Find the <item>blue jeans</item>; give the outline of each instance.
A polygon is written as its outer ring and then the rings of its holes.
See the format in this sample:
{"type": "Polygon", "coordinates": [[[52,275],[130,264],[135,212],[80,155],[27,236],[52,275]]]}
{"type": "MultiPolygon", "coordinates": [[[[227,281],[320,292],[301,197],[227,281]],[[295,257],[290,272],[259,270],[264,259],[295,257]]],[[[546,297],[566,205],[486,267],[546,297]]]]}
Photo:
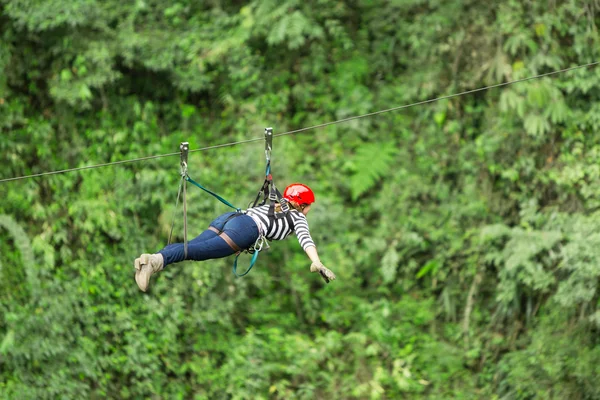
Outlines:
{"type": "MultiPolygon", "coordinates": [[[[211,230],[206,230],[188,243],[188,251],[187,258],[184,257],[184,243],[175,243],[167,246],[158,252],[163,255],[165,266],[186,260],[200,261],[225,257],[236,253],[217,233],[211,230]]],[[[258,238],[259,232],[257,225],[250,216],[243,214],[232,217],[236,212],[229,212],[218,217],[209,225],[223,231],[242,249],[246,249],[252,246],[258,238]]]]}

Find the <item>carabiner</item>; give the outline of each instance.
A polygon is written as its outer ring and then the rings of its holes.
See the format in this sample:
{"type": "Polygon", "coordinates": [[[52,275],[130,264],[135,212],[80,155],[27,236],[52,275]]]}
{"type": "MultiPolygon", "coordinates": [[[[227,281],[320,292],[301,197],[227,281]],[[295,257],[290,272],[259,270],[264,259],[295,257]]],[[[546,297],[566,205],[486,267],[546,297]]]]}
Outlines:
{"type": "Polygon", "coordinates": [[[188,158],[189,146],[189,142],[181,142],[180,145],[180,149],[181,171],[181,176],[185,177],[186,175],[187,177],[188,169],[188,158]]]}
{"type": "Polygon", "coordinates": [[[265,128],[265,154],[267,162],[271,161],[272,142],[273,136],[273,128],[265,128]]]}

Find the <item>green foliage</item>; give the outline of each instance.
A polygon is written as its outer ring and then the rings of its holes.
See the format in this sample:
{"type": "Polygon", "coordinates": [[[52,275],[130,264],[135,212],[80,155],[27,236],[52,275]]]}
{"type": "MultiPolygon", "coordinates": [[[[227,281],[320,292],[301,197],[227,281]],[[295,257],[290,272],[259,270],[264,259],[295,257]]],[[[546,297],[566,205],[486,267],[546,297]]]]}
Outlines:
{"type": "MultiPolygon", "coordinates": [[[[179,177],[177,156],[0,184],[0,399],[154,398],[197,399],[598,399],[600,304],[600,69],[592,67],[275,139],[272,170],[280,187],[297,180],[309,183],[318,196],[308,220],[323,261],[339,278],[325,287],[294,240],[273,243],[247,278],[234,279],[229,259],[173,265],[161,272],[146,295],[133,282],[133,261],[140,253],[159,250],[167,240],[179,177]]],[[[252,1],[248,2],[4,0],[0,2],[0,178],[174,152],[185,139],[195,148],[258,137],[266,125],[278,133],[599,60],[598,4],[589,0],[471,2],[467,1],[252,1]]],[[[259,142],[190,154],[190,175],[237,205],[249,204],[261,182],[265,155],[259,142]]],[[[190,236],[202,231],[225,207],[191,187],[188,202],[190,236]]],[[[175,227],[176,240],[183,240],[180,220],[175,227]]]]}
{"type": "Polygon", "coordinates": [[[350,161],[352,168],[355,172],[350,179],[350,187],[353,200],[357,200],[359,196],[364,194],[375,186],[379,180],[385,176],[389,171],[394,159],[396,151],[393,143],[387,143],[366,143],[357,148],[356,154],[350,161]]]}
{"type": "MultiPolygon", "coordinates": [[[[26,233],[20,225],[11,217],[7,215],[0,215],[0,227],[8,232],[9,236],[20,255],[21,260],[20,264],[24,266],[24,272],[27,277],[27,282],[33,298],[37,298],[40,294],[40,283],[37,274],[38,273],[33,253],[31,249],[31,245],[26,233]]],[[[14,268],[14,265],[5,267],[5,273],[6,277],[2,281],[9,284],[8,276],[10,273],[9,268],[14,268]]],[[[11,287],[7,284],[2,292],[9,295],[13,291],[8,289],[11,287]]],[[[3,266],[0,262],[0,273],[2,273],[3,266]]],[[[12,282],[13,285],[18,282],[12,282]]]]}

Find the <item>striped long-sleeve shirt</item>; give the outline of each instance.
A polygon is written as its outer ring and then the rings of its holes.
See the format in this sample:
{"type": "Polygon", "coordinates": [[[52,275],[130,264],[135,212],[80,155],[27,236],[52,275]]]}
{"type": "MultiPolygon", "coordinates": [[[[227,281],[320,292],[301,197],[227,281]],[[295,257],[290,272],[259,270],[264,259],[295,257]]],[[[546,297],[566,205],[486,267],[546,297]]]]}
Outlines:
{"type": "Polygon", "coordinates": [[[310,234],[307,220],[305,215],[294,209],[290,209],[289,213],[294,224],[293,230],[289,225],[287,218],[273,219],[272,224],[268,215],[270,205],[266,204],[265,205],[247,209],[247,214],[253,218],[267,239],[272,240],[280,240],[284,239],[294,231],[302,248],[306,250],[308,247],[315,246],[310,234]]]}

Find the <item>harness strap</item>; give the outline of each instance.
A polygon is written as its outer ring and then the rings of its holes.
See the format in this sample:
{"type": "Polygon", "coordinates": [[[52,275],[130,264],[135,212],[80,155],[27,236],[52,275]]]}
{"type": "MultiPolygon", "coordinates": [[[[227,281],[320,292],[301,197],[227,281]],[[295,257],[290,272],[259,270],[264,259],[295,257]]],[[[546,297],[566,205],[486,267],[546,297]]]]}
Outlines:
{"type": "Polygon", "coordinates": [[[258,192],[256,198],[251,207],[255,207],[264,205],[265,204],[269,194],[270,181],[269,178],[273,179],[272,178],[272,177],[267,176],[261,188],[258,192]],[[259,200],[261,195],[263,195],[263,199],[259,204],[259,200]]]}
{"type": "Polygon", "coordinates": [[[238,274],[237,271],[237,263],[239,255],[239,253],[236,257],[234,261],[233,268],[233,273],[238,277],[242,277],[248,274],[255,264],[259,253],[260,251],[258,250],[256,251],[255,251],[252,257],[250,265],[246,271],[242,274],[238,274]]]}
{"type": "Polygon", "coordinates": [[[183,183],[184,183],[184,179],[183,176],[180,180],[180,182],[178,190],[177,198],[172,218],[172,222],[167,244],[170,245],[171,243],[173,232],[175,221],[175,217],[182,191],[183,183]]]}
{"type": "MultiPolygon", "coordinates": [[[[256,243],[250,248],[245,251],[253,254],[251,260],[250,265],[244,273],[240,274],[237,273],[237,265],[238,259],[243,250],[221,229],[219,229],[213,226],[209,226],[209,230],[213,231],[227,243],[233,251],[237,253],[233,265],[232,270],[234,274],[238,277],[242,277],[248,274],[255,264],[257,260],[259,252],[262,250],[263,246],[265,240],[263,236],[259,236],[256,243]],[[257,248],[259,242],[261,242],[260,246],[257,248]]],[[[239,212],[228,217],[224,223],[223,228],[227,222],[231,219],[241,215],[239,212]]]]}
{"type": "Polygon", "coordinates": [[[216,228],[212,226],[211,225],[208,229],[218,234],[219,238],[220,237],[237,253],[242,251],[242,249],[238,246],[235,243],[225,232],[221,231],[216,228]]]}
{"type": "Polygon", "coordinates": [[[224,204],[234,209],[239,212],[242,210],[238,208],[233,205],[225,199],[217,194],[206,188],[201,185],[189,177],[189,175],[186,175],[185,179],[187,181],[201,189],[210,194],[216,198],[224,204]]]}
{"type": "Polygon", "coordinates": [[[187,259],[188,251],[187,226],[187,179],[186,181],[187,173],[187,165],[189,146],[189,142],[182,142],[180,145],[180,173],[181,177],[179,186],[178,193],[172,220],[170,233],[169,234],[168,245],[171,244],[172,237],[175,220],[175,214],[180,198],[183,192],[182,201],[183,205],[184,243],[184,259],[187,259]]]}
{"type": "Polygon", "coordinates": [[[295,231],[295,225],[290,213],[286,213],[286,218],[290,227],[292,231],[295,231]]]}
{"type": "Polygon", "coordinates": [[[286,219],[291,230],[294,231],[295,229],[295,224],[292,218],[289,210],[286,212],[282,212],[278,214],[276,214],[274,210],[275,206],[276,205],[272,204],[271,205],[268,211],[267,215],[269,219],[269,225],[267,229],[268,232],[270,232],[272,227],[276,220],[284,218],[286,219]]]}
{"type": "Polygon", "coordinates": [[[187,223],[187,180],[186,180],[188,168],[188,164],[189,142],[181,142],[180,145],[180,174],[182,178],[183,188],[183,200],[182,198],[183,206],[184,232],[184,259],[187,259],[188,251],[187,223]]]}
{"type": "Polygon", "coordinates": [[[187,224],[187,201],[186,197],[187,191],[187,183],[184,179],[183,184],[183,203],[184,235],[184,259],[187,259],[188,253],[188,245],[187,224]]]}

